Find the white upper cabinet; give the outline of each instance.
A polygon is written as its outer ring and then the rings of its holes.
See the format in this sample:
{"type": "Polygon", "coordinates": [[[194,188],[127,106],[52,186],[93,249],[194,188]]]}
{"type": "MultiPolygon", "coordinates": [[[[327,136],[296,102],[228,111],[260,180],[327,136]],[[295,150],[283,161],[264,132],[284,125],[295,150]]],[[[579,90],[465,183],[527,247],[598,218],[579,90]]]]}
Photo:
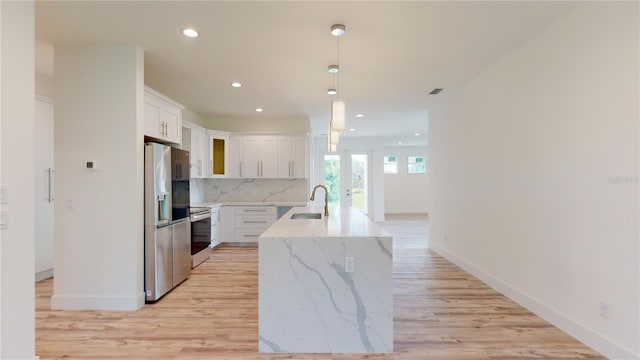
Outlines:
{"type": "Polygon", "coordinates": [[[278,136],[278,178],[307,178],[307,155],[306,138],[302,136],[278,136]]]}
{"type": "Polygon", "coordinates": [[[180,144],[182,139],[182,112],[184,106],[170,99],[156,91],[150,88],[145,86],[144,111],[144,135],[155,139],[161,142],[180,144]]]}
{"type": "Polygon", "coordinates": [[[210,130],[208,138],[209,152],[209,171],[208,176],[213,178],[224,177],[228,177],[229,167],[228,149],[229,145],[229,134],[225,132],[215,131],[210,130]]]}
{"type": "Polygon", "coordinates": [[[243,140],[242,150],[241,173],[241,177],[246,178],[278,178],[278,149],[277,136],[245,136],[243,140]]]}
{"type": "Polygon", "coordinates": [[[208,135],[207,130],[196,125],[187,122],[183,122],[182,129],[183,129],[182,138],[182,149],[188,150],[190,153],[190,174],[191,178],[206,178],[208,174],[208,135]]]}
{"type": "Polygon", "coordinates": [[[228,172],[228,177],[233,178],[241,178],[242,176],[241,170],[242,156],[243,137],[234,136],[230,136],[228,142],[228,162],[227,166],[228,172]]]}
{"type": "Polygon", "coordinates": [[[258,135],[233,135],[228,138],[228,178],[307,178],[308,167],[307,162],[307,146],[306,137],[297,135],[292,136],[258,135]]]}

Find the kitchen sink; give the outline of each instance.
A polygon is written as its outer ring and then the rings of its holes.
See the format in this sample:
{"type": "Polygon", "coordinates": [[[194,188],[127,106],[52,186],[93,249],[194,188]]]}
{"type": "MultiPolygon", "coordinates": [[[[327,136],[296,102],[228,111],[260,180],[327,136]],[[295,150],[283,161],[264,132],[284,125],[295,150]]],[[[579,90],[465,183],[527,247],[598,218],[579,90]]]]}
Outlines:
{"type": "Polygon", "coordinates": [[[321,213],[295,213],[291,215],[290,219],[321,219],[321,213]]]}

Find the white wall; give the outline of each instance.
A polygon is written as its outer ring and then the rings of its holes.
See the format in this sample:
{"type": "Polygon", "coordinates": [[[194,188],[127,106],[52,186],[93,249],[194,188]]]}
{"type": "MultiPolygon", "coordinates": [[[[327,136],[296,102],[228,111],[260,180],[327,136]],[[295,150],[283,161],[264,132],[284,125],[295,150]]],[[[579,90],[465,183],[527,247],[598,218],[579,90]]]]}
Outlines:
{"type": "Polygon", "coordinates": [[[427,202],[427,192],[429,167],[427,163],[427,173],[423,174],[408,174],[407,158],[410,156],[423,156],[426,162],[428,148],[425,146],[395,146],[384,148],[384,156],[395,156],[398,162],[398,174],[384,174],[384,187],[385,199],[384,210],[386,214],[397,213],[428,213],[427,202]]]}
{"type": "Polygon", "coordinates": [[[14,2],[0,1],[1,65],[0,117],[1,121],[1,183],[5,191],[4,204],[0,205],[2,211],[6,211],[8,216],[8,227],[0,232],[0,335],[0,359],[35,359],[35,315],[34,271],[34,94],[34,6],[32,1],[14,2]]]}
{"type": "Polygon", "coordinates": [[[142,49],[135,45],[102,45],[72,46],[55,47],[55,138],[56,190],[54,264],[54,293],[51,306],[56,309],[115,309],[128,310],[140,308],[144,304],[143,283],[143,80],[144,73],[142,49]],[[98,170],[85,170],[85,161],[96,161],[98,170]]]}
{"type": "Polygon", "coordinates": [[[617,359],[639,358],[639,321],[638,172],[639,27],[637,2],[618,3],[592,2],[585,3],[488,69],[457,92],[446,91],[430,113],[429,160],[431,242],[432,248],[606,356],[617,359]],[[599,317],[599,301],[610,305],[610,320],[599,317]]]}
{"type": "MultiPolygon", "coordinates": [[[[369,217],[378,222],[384,221],[384,207],[385,201],[383,164],[384,148],[382,139],[369,137],[342,137],[337,147],[337,153],[352,152],[364,152],[368,153],[369,157],[371,177],[369,185],[370,189],[369,200],[370,204],[369,209],[370,212],[369,217]]],[[[324,173],[321,167],[324,166],[324,155],[327,154],[327,137],[315,137],[312,142],[314,150],[312,156],[314,160],[315,167],[312,172],[311,176],[310,187],[324,183],[324,173]]],[[[322,206],[321,201],[316,199],[315,206],[322,206]]]]}

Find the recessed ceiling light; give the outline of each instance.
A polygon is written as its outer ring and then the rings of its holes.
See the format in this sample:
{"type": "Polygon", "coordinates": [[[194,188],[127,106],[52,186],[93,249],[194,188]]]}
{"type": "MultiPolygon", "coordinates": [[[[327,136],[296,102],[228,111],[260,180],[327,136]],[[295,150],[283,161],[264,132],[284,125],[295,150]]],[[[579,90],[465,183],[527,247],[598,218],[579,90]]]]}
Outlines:
{"type": "Polygon", "coordinates": [[[397,144],[400,144],[398,145],[402,144],[402,141],[398,141],[397,144]]]}
{"type": "Polygon", "coordinates": [[[414,133],[414,136],[420,136],[420,133],[414,133]]]}
{"type": "Polygon", "coordinates": [[[327,93],[330,95],[336,95],[337,93],[336,89],[328,89],[327,93]]]}
{"type": "Polygon", "coordinates": [[[361,118],[365,116],[362,114],[357,114],[356,116],[357,118],[361,118]]]}
{"type": "Polygon", "coordinates": [[[350,128],[349,131],[352,132],[356,130],[355,128],[350,128]]]}
{"type": "Polygon", "coordinates": [[[341,24],[335,24],[331,26],[331,35],[336,36],[341,36],[345,34],[345,26],[341,24]]]}
{"type": "Polygon", "coordinates": [[[238,82],[235,82],[231,83],[231,86],[235,88],[239,88],[242,87],[242,84],[238,82]]]}
{"type": "Polygon", "coordinates": [[[333,64],[335,65],[329,65],[328,68],[328,72],[332,74],[338,73],[339,71],[339,65],[337,65],[333,64]]]}
{"type": "Polygon", "coordinates": [[[181,31],[184,36],[191,38],[195,38],[199,36],[199,35],[198,31],[192,28],[185,28],[181,30],[181,31]]]}
{"type": "Polygon", "coordinates": [[[254,110],[257,112],[263,112],[263,108],[262,108],[259,107],[254,110]]]}

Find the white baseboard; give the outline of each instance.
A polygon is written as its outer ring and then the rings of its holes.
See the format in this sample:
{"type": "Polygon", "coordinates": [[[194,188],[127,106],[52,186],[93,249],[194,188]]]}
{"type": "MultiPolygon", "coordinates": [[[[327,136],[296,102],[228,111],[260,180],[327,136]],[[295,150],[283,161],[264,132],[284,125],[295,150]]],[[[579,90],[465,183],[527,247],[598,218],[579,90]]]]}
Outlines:
{"type": "Polygon", "coordinates": [[[640,359],[640,354],[634,354],[632,350],[625,348],[603,335],[581,324],[577,321],[508,284],[496,278],[490,274],[463,259],[461,259],[444,248],[434,244],[430,244],[430,249],[457,265],[482,281],[492,288],[511,299],[543,319],[550,323],[602,354],[611,359],[622,360],[640,359]]]}
{"type": "Polygon", "coordinates": [[[138,296],[132,296],[128,297],[122,296],[89,296],[67,295],[53,295],[51,298],[51,308],[54,310],[107,310],[130,311],[141,309],[145,302],[145,296],[142,291],[138,296]]]}
{"type": "Polygon", "coordinates": [[[52,268],[50,269],[39,272],[35,274],[35,282],[37,282],[48,279],[53,277],[53,270],[52,268]]]}

